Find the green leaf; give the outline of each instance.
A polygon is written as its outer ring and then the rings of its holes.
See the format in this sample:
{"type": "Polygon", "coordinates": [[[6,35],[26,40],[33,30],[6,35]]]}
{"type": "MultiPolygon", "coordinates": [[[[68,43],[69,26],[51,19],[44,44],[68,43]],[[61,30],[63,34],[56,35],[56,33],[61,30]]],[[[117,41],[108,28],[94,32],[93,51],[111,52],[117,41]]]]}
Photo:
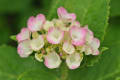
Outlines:
{"type": "Polygon", "coordinates": [[[0,47],[0,80],[49,80],[49,79],[53,80],[57,80],[57,78],[54,74],[53,76],[54,70],[52,70],[52,71],[44,67],[44,65],[39,62],[35,61],[34,58],[30,57],[26,59],[24,59],[20,58],[16,52],[16,48],[10,47],[12,46],[6,46],[4,45],[0,47]]]}
{"type": "Polygon", "coordinates": [[[120,78],[119,79],[120,75],[120,53],[119,55],[120,51],[120,35],[119,37],[120,31],[119,32],[120,28],[120,22],[119,24],[120,19],[113,19],[113,21],[112,19],[109,27],[107,31],[107,33],[105,37],[105,42],[104,40],[103,45],[108,47],[110,49],[108,50],[103,54],[101,56],[99,63],[98,63],[92,67],[81,68],[76,70],[70,71],[68,72],[70,73],[68,77],[70,80],[74,80],[72,79],[77,80],[119,80],[120,78]],[[73,75],[74,74],[76,75],[73,75]]]}
{"type": "MultiPolygon", "coordinates": [[[[52,19],[56,17],[57,17],[57,8],[61,6],[62,6],[68,10],[68,12],[71,12],[76,14],[77,16],[77,20],[80,21],[81,25],[88,25],[90,29],[94,32],[95,36],[96,37],[100,39],[102,44],[102,42],[103,42],[105,34],[107,27],[108,22],[109,10],[109,2],[111,1],[107,0],[56,0],[58,1],[54,0],[53,0],[52,4],[54,4],[51,9],[50,8],[49,15],[47,17],[48,19],[52,19]]],[[[83,61],[85,62],[81,65],[85,65],[85,64],[89,66],[91,66],[96,63],[97,63],[99,58],[101,57],[99,56],[96,57],[90,56],[89,55],[86,61],[83,61]]],[[[102,46],[101,47],[102,49],[102,46]]]]}
{"type": "Polygon", "coordinates": [[[111,9],[111,16],[120,16],[120,8],[119,10],[120,6],[120,0],[111,0],[111,5],[110,3],[111,9]]]}
{"type": "Polygon", "coordinates": [[[11,37],[10,35],[10,39],[15,40],[13,41],[18,41],[16,39],[16,35],[12,35],[11,37]]]}

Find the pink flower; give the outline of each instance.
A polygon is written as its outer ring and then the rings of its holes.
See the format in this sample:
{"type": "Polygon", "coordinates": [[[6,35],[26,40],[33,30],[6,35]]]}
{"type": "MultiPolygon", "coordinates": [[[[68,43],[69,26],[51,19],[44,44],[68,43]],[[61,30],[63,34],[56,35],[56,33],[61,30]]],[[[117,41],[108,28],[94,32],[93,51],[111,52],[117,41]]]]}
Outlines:
{"type": "Polygon", "coordinates": [[[25,40],[30,39],[30,30],[29,32],[28,28],[22,28],[21,32],[16,36],[17,41],[20,42],[25,40]]]}
{"type": "Polygon", "coordinates": [[[28,28],[29,30],[33,32],[37,31],[41,31],[40,30],[43,26],[44,22],[45,24],[45,20],[46,20],[44,15],[42,14],[38,14],[36,17],[32,16],[28,19],[28,24],[27,22],[28,28]]]}
{"type": "Polygon", "coordinates": [[[53,27],[51,27],[48,31],[47,38],[48,42],[52,44],[59,44],[63,38],[64,36],[64,32],[57,28],[53,27]]]}
{"type": "Polygon", "coordinates": [[[87,32],[85,28],[81,28],[74,26],[70,28],[70,35],[72,39],[72,44],[77,46],[81,46],[85,44],[86,32],[87,32]]]}
{"type": "Polygon", "coordinates": [[[57,12],[60,19],[62,19],[64,21],[70,21],[70,22],[75,20],[76,19],[76,15],[73,13],[68,13],[65,8],[61,7],[59,8],[58,8],[57,12]]]}
{"type": "Polygon", "coordinates": [[[54,51],[49,53],[45,56],[45,63],[44,61],[45,66],[51,69],[56,68],[58,68],[60,66],[61,62],[60,56],[55,52],[54,51]]]}
{"type": "Polygon", "coordinates": [[[18,55],[19,53],[20,57],[24,57],[22,58],[27,57],[31,54],[32,54],[33,51],[32,50],[30,47],[30,40],[26,40],[24,41],[19,43],[17,48],[18,52],[18,55]]]}

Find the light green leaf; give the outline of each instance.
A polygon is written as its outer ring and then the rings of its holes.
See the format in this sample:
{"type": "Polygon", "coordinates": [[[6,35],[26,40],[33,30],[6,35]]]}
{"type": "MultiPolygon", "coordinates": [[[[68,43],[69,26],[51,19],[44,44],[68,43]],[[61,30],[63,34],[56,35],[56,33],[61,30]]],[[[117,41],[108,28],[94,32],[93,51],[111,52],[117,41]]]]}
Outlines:
{"type": "Polygon", "coordinates": [[[10,39],[15,40],[13,41],[18,41],[16,39],[16,35],[12,35],[11,37],[10,35],[10,39]]]}

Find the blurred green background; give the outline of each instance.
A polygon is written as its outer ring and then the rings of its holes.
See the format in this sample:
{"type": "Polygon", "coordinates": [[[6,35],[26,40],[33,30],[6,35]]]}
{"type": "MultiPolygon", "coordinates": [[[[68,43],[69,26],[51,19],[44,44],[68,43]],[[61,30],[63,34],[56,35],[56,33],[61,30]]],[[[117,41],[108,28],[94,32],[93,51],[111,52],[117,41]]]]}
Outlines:
{"type": "Polygon", "coordinates": [[[10,35],[15,35],[19,32],[22,27],[26,27],[26,23],[28,18],[31,16],[35,16],[39,13],[42,13],[46,15],[48,14],[49,8],[51,7],[50,3],[51,5],[52,0],[0,0],[0,37],[1,35],[0,40],[1,38],[0,43],[1,44],[7,44],[12,45],[16,44],[11,40],[10,41],[10,37],[9,39],[10,35]]]}
{"type": "MultiPolygon", "coordinates": [[[[23,64],[24,64],[24,68],[26,69],[28,68],[26,64],[30,65],[30,70],[32,62],[34,64],[30,59],[25,60],[19,59],[18,54],[17,56],[16,49],[17,43],[9,38],[11,35],[15,35],[21,31],[19,30],[23,27],[26,27],[27,20],[30,16],[34,16],[38,14],[38,13],[42,13],[46,15],[48,15],[49,11],[51,13],[50,8],[51,10],[52,5],[54,5],[55,1],[57,2],[57,0],[4,0],[0,0],[0,45],[4,45],[4,44],[12,46],[14,46],[14,48],[9,47],[5,46],[0,47],[0,80],[16,80],[16,77],[22,70],[19,71],[19,73],[11,71],[10,70],[4,63],[4,60],[6,60],[6,62],[5,63],[9,63],[9,65],[7,64],[7,66],[14,68],[13,70],[15,69],[19,69],[19,65],[13,66],[14,62],[13,56],[17,57],[14,59],[18,60],[18,63],[23,64]],[[12,56],[13,57],[9,56],[12,60],[8,61],[6,55],[3,54],[9,54],[9,51],[12,56]],[[8,73],[13,74],[8,76],[8,74],[3,75],[4,72],[6,72],[9,71],[8,73]],[[24,61],[26,63],[24,63],[20,61],[24,61]],[[15,76],[15,77],[13,76],[14,74],[15,76]]],[[[105,38],[102,44],[102,46],[105,46],[109,48],[101,57],[101,58],[97,64],[93,67],[89,68],[85,68],[80,70],[78,69],[74,71],[69,71],[69,75],[70,75],[67,79],[65,78],[64,80],[106,80],[120,80],[120,0],[111,0],[110,2],[110,6],[109,19],[108,26],[104,36],[105,38]],[[74,75],[72,74],[76,73],[76,75],[74,75]]],[[[53,73],[56,75],[54,72],[54,70],[52,71],[45,68],[42,69],[45,70],[49,70],[47,71],[49,72],[47,73],[38,70],[38,72],[36,71],[32,71],[29,73],[31,76],[32,77],[36,77],[35,79],[29,78],[27,73],[23,78],[18,79],[20,78],[18,76],[17,80],[50,80],[49,79],[49,77],[47,79],[45,75],[49,75],[48,73],[53,73]],[[41,75],[41,76],[34,75],[33,73],[38,74],[36,73],[40,74],[40,72],[42,72],[41,75]],[[39,79],[39,77],[41,77],[44,79],[39,79]]],[[[54,77],[52,80],[61,80],[63,79],[58,79],[52,75],[50,75],[50,77],[54,77]]],[[[59,70],[55,70],[55,72],[58,72],[59,74],[59,70]]],[[[39,67],[39,63],[36,63],[37,66],[39,67]]],[[[95,2],[100,1],[102,2],[102,0],[98,0],[95,2]]],[[[96,0],[92,0],[90,1],[94,1],[96,0]]],[[[75,6],[71,6],[69,7],[73,7],[75,6]]],[[[87,3],[88,2],[83,2],[85,3],[87,3]]],[[[82,13],[81,11],[80,16],[82,13]]],[[[69,0],[69,1],[67,0],[69,2],[71,1],[69,0]]],[[[44,67],[43,64],[42,67],[44,67]]],[[[78,1],[79,1],[79,0],[75,0],[78,1]]],[[[82,3],[82,0],[80,0],[81,1],[82,3]]],[[[88,0],[84,0],[86,1],[88,0]]]]}

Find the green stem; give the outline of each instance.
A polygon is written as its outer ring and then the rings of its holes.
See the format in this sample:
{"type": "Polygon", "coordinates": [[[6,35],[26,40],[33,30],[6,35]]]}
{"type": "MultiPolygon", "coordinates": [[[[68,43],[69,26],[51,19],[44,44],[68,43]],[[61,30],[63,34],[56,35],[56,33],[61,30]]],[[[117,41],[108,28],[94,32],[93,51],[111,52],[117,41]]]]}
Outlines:
{"type": "Polygon", "coordinates": [[[63,65],[61,67],[61,75],[60,80],[67,80],[68,76],[68,68],[64,62],[63,65]]]}

